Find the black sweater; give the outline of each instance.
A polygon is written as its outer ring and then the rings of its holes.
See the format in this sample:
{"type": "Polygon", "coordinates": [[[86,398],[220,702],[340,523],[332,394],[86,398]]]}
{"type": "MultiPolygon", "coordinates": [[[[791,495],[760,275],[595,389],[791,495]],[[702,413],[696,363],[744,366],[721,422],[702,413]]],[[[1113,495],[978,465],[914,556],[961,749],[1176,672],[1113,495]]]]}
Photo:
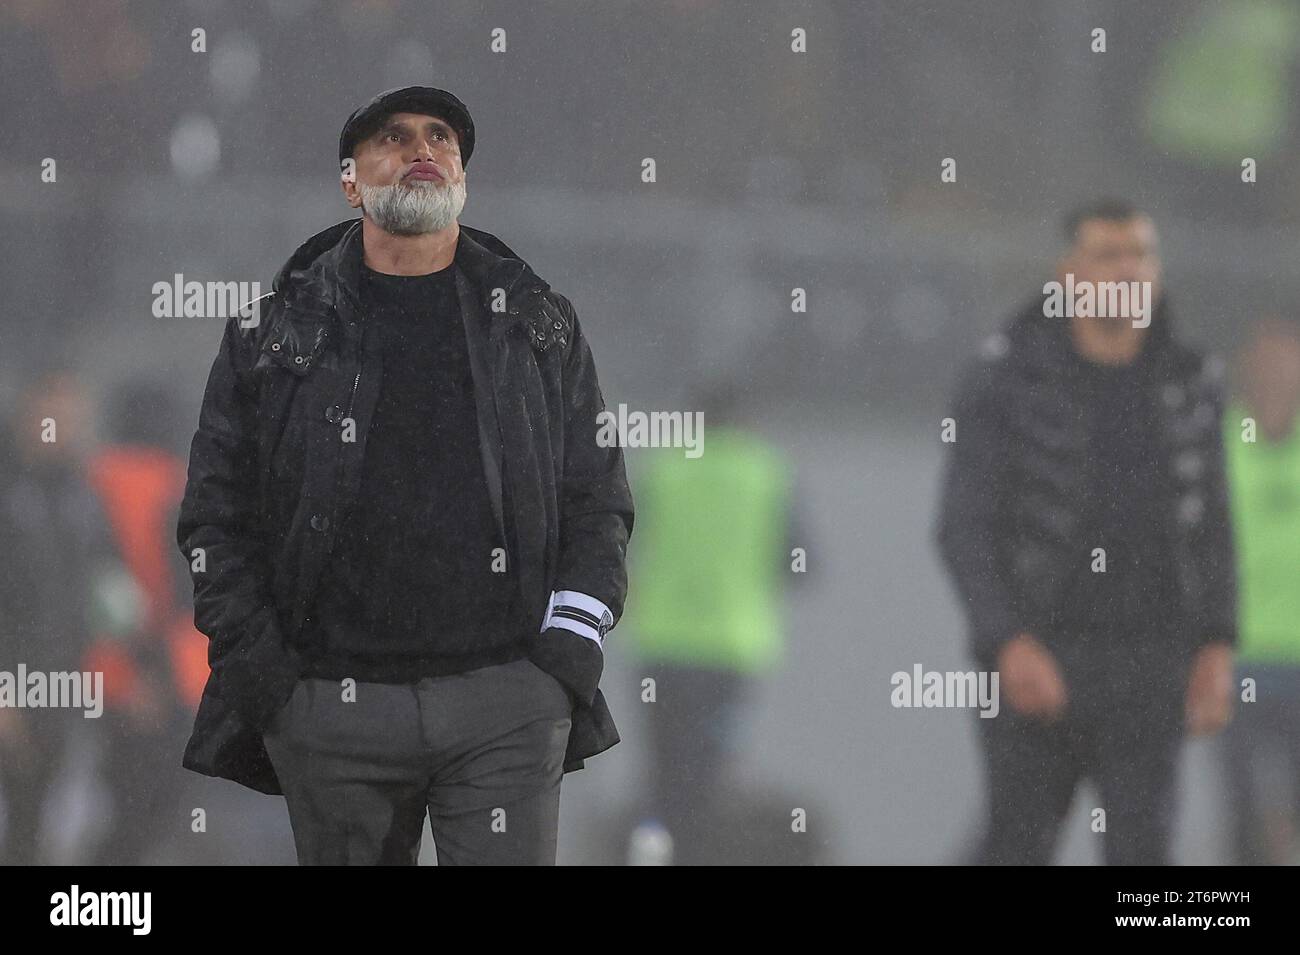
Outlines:
{"type": "Polygon", "coordinates": [[[463,671],[523,656],[521,641],[529,629],[517,610],[517,579],[501,555],[507,547],[496,528],[482,467],[472,378],[454,278],[455,266],[424,276],[392,276],[362,266],[361,295],[369,335],[378,332],[382,341],[383,376],[378,403],[365,448],[360,498],[344,523],[319,589],[315,612],[306,622],[318,654],[309,665],[309,675],[379,682],[399,682],[463,671]]]}

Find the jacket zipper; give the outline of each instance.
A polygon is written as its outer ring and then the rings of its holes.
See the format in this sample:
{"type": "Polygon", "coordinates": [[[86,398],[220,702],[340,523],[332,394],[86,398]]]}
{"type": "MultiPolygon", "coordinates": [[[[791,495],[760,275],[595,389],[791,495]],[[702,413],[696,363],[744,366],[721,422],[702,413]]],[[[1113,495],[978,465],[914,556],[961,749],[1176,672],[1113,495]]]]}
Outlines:
{"type": "Polygon", "coordinates": [[[355,398],[359,384],[361,372],[359,368],[354,380],[353,386],[350,394],[346,417],[351,417],[353,409],[355,398]]]}
{"type": "Polygon", "coordinates": [[[349,398],[349,402],[346,414],[346,417],[351,417],[364,363],[364,341],[365,327],[363,326],[361,330],[361,337],[358,343],[358,368],[349,398]]]}

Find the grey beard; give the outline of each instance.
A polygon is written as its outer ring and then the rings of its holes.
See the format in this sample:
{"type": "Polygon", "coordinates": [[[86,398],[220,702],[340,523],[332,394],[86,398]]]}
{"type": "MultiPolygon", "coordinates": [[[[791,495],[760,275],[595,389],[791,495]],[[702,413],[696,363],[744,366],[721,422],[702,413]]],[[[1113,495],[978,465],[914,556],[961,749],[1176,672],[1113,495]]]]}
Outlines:
{"type": "Polygon", "coordinates": [[[466,197],[465,182],[445,184],[429,180],[417,180],[408,184],[399,183],[387,186],[371,186],[359,184],[363,209],[381,229],[392,234],[407,236],[425,234],[442,230],[455,221],[463,209],[466,197]]]}

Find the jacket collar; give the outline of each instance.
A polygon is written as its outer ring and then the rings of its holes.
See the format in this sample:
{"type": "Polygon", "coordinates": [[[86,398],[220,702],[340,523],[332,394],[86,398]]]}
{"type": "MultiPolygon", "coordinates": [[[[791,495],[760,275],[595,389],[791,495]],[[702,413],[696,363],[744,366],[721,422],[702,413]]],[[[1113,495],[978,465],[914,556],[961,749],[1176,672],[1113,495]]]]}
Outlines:
{"type": "MultiPolygon", "coordinates": [[[[359,314],[358,297],[363,251],[361,219],[351,219],[332,226],[306,240],[290,257],[274,278],[272,287],[287,304],[307,312],[334,310],[359,314]]],[[[551,288],[496,235],[461,224],[454,265],[462,271],[479,293],[484,319],[492,322],[494,334],[502,334],[511,326],[525,320],[528,311],[520,306],[527,297],[551,288]],[[506,310],[493,312],[493,289],[505,289],[506,310]]]]}
{"type": "MultiPolygon", "coordinates": [[[[1029,300],[1007,326],[1004,333],[1014,355],[1018,355],[1023,363],[1053,376],[1071,367],[1075,352],[1070,335],[1068,318],[1050,318],[1043,315],[1042,297],[1036,297],[1029,300]]],[[[1144,342],[1142,359],[1154,366],[1181,357],[1182,351],[1172,329],[1173,318],[1168,296],[1163,293],[1156,301],[1147,335],[1144,342]]]]}

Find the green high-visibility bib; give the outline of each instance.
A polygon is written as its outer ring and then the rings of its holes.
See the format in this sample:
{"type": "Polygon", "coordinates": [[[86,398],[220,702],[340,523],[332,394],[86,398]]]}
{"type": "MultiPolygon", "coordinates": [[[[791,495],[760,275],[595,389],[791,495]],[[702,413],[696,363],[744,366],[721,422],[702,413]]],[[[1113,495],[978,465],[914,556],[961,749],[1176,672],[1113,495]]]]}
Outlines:
{"type": "Polygon", "coordinates": [[[1259,160],[1276,156],[1286,143],[1292,112],[1291,76],[1300,44],[1300,11],[1288,0],[1219,0],[1199,7],[1185,29],[1172,35],[1160,46],[1146,103],[1147,129],[1155,145],[1204,166],[1239,165],[1247,156],[1259,160]]]}
{"type": "Polygon", "coordinates": [[[1270,442],[1257,432],[1255,442],[1242,441],[1242,421],[1251,414],[1243,405],[1233,403],[1225,417],[1225,444],[1238,572],[1239,658],[1248,662],[1300,664],[1300,418],[1288,438],[1279,443],[1270,442]]]}
{"type": "Polygon", "coordinates": [[[629,553],[630,595],[619,628],[642,659],[755,673],[772,667],[782,652],[781,595],[792,562],[785,550],[791,476],[783,455],[761,439],[738,430],[709,429],[701,456],[687,459],[682,449],[659,449],[637,452],[642,469],[633,481],[636,498],[636,542],[629,553]]]}

